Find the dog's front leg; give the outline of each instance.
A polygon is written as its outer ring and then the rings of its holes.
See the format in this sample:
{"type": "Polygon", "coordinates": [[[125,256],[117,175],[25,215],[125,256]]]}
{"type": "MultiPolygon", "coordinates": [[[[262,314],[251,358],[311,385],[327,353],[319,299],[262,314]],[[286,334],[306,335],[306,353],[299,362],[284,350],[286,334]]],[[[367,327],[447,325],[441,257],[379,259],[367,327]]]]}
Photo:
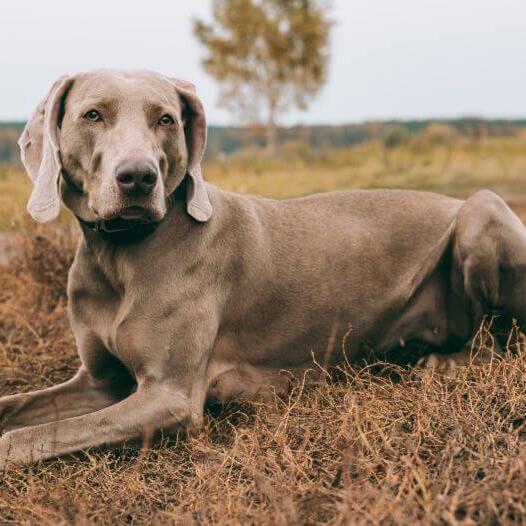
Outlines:
{"type": "Polygon", "coordinates": [[[41,390],[0,397],[0,427],[3,431],[27,426],[31,426],[84,414],[98,410],[117,402],[123,398],[123,394],[110,383],[94,379],[85,368],[81,367],[75,376],[66,382],[41,390]]]}
{"type": "Polygon", "coordinates": [[[173,382],[160,382],[146,381],[140,383],[136,392],[120,402],[95,412],[54,422],[13,430],[0,437],[0,467],[5,467],[8,463],[26,464],[74,452],[85,448],[112,445],[127,441],[150,437],[155,430],[166,430],[172,432],[180,428],[185,428],[199,422],[202,416],[202,407],[193,407],[189,398],[183,394],[173,382]]]}

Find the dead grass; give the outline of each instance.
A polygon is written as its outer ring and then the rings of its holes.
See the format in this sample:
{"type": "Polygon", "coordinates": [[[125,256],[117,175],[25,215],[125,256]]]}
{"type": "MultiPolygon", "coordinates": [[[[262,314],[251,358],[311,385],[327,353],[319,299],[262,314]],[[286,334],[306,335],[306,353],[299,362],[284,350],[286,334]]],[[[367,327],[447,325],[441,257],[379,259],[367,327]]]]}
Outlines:
{"type": "MultiPolygon", "coordinates": [[[[305,390],[299,381],[288,399],[277,399],[271,404],[234,404],[209,409],[205,428],[197,437],[184,441],[168,438],[148,452],[130,448],[114,452],[91,451],[80,455],[4,473],[0,487],[0,514],[4,523],[191,524],[411,524],[487,524],[526,523],[526,357],[509,355],[484,366],[469,365],[451,376],[394,367],[381,371],[343,367],[331,380],[305,390]]],[[[73,254],[74,232],[31,227],[19,235],[25,253],[20,261],[0,271],[0,373],[2,394],[45,386],[70,377],[77,365],[74,344],[65,316],[65,276],[73,254]]]]}
{"type": "Polygon", "coordinates": [[[507,196],[519,192],[524,193],[524,179],[526,172],[526,141],[514,138],[497,139],[488,138],[475,143],[462,139],[448,145],[407,144],[387,151],[378,143],[371,142],[340,150],[300,153],[292,152],[273,159],[249,155],[241,153],[230,158],[208,162],[203,169],[206,178],[229,190],[245,193],[255,193],[275,198],[305,195],[324,191],[361,188],[400,188],[430,190],[460,196],[465,196],[481,188],[489,188],[507,196]]]}

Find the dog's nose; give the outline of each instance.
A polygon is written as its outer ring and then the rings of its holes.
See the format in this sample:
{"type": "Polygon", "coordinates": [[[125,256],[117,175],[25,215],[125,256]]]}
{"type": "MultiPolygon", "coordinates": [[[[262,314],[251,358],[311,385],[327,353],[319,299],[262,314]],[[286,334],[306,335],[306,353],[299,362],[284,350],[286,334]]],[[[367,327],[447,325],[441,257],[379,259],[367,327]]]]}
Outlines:
{"type": "Polygon", "coordinates": [[[147,195],[151,193],[157,181],[157,171],[153,163],[146,161],[127,161],[118,166],[115,172],[118,186],[123,193],[127,195],[134,196],[147,195]]]}

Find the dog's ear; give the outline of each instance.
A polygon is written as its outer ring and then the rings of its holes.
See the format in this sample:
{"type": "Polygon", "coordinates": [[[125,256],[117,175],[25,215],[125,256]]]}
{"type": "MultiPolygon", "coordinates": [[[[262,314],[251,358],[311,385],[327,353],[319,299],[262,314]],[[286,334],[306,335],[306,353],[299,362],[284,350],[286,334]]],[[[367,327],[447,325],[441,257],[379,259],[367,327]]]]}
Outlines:
{"type": "Polygon", "coordinates": [[[201,163],[206,143],[207,130],[206,119],[203,106],[196,94],[194,84],[178,79],[170,79],[185,104],[183,119],[185,128],[185,135],[188,152],[188,166],[187,171],[189,178],[187,189],[187,213],[197,221],[204,222],[209,220],[213,212],[201,171],[201,163]]]}
{"type": "Polygon", "coordinates": [[[60,209],[59,182],[62,169],[58,141],[58,128],[65,95],[73,83],[73,77],[63,76],[56,81],[47,95],[39,104],[26,125],[19,140],[19,145],[23,164],[34,184],[34,188],[27,205],[27,210],[35,220],[44,223],[54,220],[58,216],[60,209]]]}

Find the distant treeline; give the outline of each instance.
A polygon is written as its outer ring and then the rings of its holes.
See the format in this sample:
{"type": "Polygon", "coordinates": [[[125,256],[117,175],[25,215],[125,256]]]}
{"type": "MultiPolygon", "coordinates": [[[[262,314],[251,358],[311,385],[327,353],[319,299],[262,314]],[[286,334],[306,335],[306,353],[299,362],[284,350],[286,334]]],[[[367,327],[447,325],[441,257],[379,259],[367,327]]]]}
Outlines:
{"type": "MultiPolygon", "coordinates": [[[[399,140],[403,136],[410,136],[423,133],[436,125],[446,128],[461,136],[477,139],[485,136],[496,137],[507,137],[526,134],[526,119],[504,120],[489,120],[473,118],[464,118],[452,120],[424,120],[368,122],[357,124],[330,126],[331,125],[297,126],[278,129],[277,145],[300,144],[313,149],[343,148],[368,141],[383,140],[390,137],[399,140]]],[[[224,126],[210,126],[206,156],[210,158],[220,155],[228,155],[247,148],[263,148],[265,141],[264,129],[224,126]]],[[[19,164],[19,155],[17,141],[24,126],[24,122],[0,122],[0,163],[15,165],[19,164]]]]}
{"type": "Polygon", "coordinates": [[[15,165],[19,163],[19,154],[17,141],[25,123],[21,122],[0,122],[0,164],[8,164],[15,165]]]}
{"type": "MultiPolygon", "coordinates": [[[[411,136],[424,133],[430,130],[434,133],[438,127],[443,134],[448,129],[454,134],[476,139],[486,136],[497,137],[510,137],[526,133],[526,119],[502,120],[489,120],[473,118],[464,118],[452,120],[379,121],[345,125],[324,125],[296,126],[279,129],[277,141],[280,146],[289,143],[299,143],[314,149],[344,148],[369,141],[380,140],[386,140],[390,137],[411,136]]],[[[212,157],[222,153],[229,154],[252,146],[263,147],[265,143],[265,136],[263,130],[240,127],[224,127],[210,126],[208,136],[207,155],[212,157]]]]}

